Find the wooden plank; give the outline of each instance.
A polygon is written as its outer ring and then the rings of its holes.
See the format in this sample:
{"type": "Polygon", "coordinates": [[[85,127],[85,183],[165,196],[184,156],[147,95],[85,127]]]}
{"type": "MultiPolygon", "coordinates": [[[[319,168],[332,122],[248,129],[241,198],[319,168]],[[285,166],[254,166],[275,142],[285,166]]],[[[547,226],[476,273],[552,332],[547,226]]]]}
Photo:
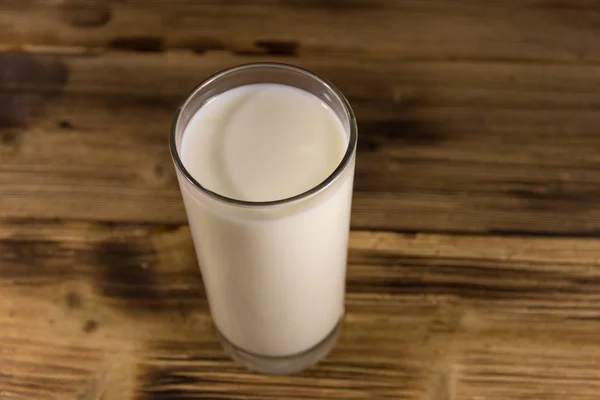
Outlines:
{"type": "Polygon", "coordinates": [[[252,374],[230,361],[220,349],[211,324],[187,226],[173,226],[9,219],[0,223],[0,364],[0,397],[30,399],[125,399],[146,400],[204,398],[243,399],[307,398],[406,399],[547,398],[592,399],[598,377],[595,365],[600,356],[600,243],[594,239],[468,235],[416,234],[358,231],[351,233],[346,305],[347,313],[343,333],[333,353],[317,367],[293,377],[268,377],[252,374]]]}
{"type": "MultiPolygon", "coordinates": [[[[600,228],[600,207],[596,201],[600,178],[597,127],[600,122],[600,69],[592,65],[566,65],[464,62],[402,62],[393,57],[363,57],[359,64],[353,55],[301,56],[296,62],[334,81],[347,95],[357,110],[360,133],[352,226],[358,228],[425,231],[557,233],[575,235],[595,234],[600,228]]],[[[18,53],[1,53],[0,64],[7,72],[0,81],[0,98],[5,106],[0,111],[1,138],[0,143],[0,217],[66,218],[121,221],[183,223],[185,218],[167,146],[167,136],[174,108],[199,79],[228,66],[257,59],[218,52],[199,56],[173,51],[163,54],[112,53],[73,55],[18,53]]],[[[266,56],[260,60],[286,60],[266,56]]]]}
{"type": "Polygon", "coordinates": [[[551,60],[573,62],[597,62],[600,58],[600,47],[597,42],[599,10],[597,1],[575,0],[543,1],[533,0],[489,1],[465,0],[422,1],[362,0],[323,2],[310,0],[292,1],[208,1],[180,0],[167,3],[150,0],[132,0],[116,2],[108,0],[89,1],[81,0],[50,1],[32,0],[11,0],[2,2],[0,17],[0,40],[8,46],[18,47],[28,44],[56,46],[107,47],[119,49],[156,52],[169,48],[188,49],[199,53],[216,49],[225,49],[236,53],[297,55],[311,52],[392,53],[404,58],[431,58],[551,60]]]}
{"type": "Polygon", "coordinates": [[[492,400],[507,399],[555,399],[592,400],[598,398],[600,377],[598,365],[600,361],[596,353],[584,354],[579,350],[578,356],[574,356],[572,349],[556,348],[552,346],[540,346],[530,345],[526,347],[508,346],[504,345],[486,349],[473,346],[460,355],[456,366],[451,369],[455,382],[455,395],[457,399],[476,399],[483,398],[492,400]]]}
{"type": "Polygon", "coordinates": [[[489,324],[499,323],[508,328],[513,324],[526,324],[527,329],[544,329],[554,324],[558,326],[573,318],[579,318],[583,321],[591,321],[600,315],[592,304],[600,299],[595,292],[598,282],[600,247],[595,239],[575,239],[536,237],[527,238],[507,236],[436,235],[431,234],[402,235],[390,233],[354,232],[351,238],[351,260],[358,270],[363,272],[357,280],[348,279],[348,286],[369,293],[396,293],[402,296],[440,296],[458,300],[461,305],[467,305],[470,312],[461,316],[464,323],[474,323],[473,328],[484,329],[489,324]],[[374,263],[370,259],[387,266],[378,270],[368,266],[374,263]]]}

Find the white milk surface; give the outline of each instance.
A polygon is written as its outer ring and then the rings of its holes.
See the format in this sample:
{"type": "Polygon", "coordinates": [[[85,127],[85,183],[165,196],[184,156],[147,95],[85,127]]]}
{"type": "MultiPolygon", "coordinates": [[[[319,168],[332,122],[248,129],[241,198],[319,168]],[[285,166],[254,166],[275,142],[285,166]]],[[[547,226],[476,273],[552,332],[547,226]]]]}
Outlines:
{"type": "MultiPolygon", "coordinates": [[[[275,207],[291,209],[272,217],[256,218],[253,209],[232,212],[196,191],[180,176],[180,185],[214,322],[219,330],[230,342],[248,352],[266,356],[292,355],[311,348],[326,337],[342,317],[352,185],[352,169],[339,182],[305,207],[287,204],[275,207]]],[[[180,148],[180,155],[185,168],[201,185],[214,192],[234,199],[250,201],[267,201],[284,199],[305,192],[325,180],[339,164],[347,147],[348,135],[335,113],[317,97],[300,89],[278,84],[253,84],[232,89],[211,99],[193,116],[184,132],[180,148]]]]}

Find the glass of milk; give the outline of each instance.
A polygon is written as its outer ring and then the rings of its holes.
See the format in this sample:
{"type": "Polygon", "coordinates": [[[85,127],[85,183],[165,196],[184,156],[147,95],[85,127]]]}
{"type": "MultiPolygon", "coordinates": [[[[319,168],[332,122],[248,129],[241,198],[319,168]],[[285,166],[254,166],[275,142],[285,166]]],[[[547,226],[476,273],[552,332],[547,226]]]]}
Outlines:
{"type": "Polygon", "coordinates": [[[194,89],[177,111],[170,134],[170,147],[208,299],[212,318],[226,350],[237,360],[253,370],[265,373],[282,374],[297,372],[314,364],[327,354],[337,339],[344,313],[344,297],[350,215],[357,135],[356,120],[348,101],[331,83],[301,68],[275,63],[256,63],[231,68],[209,78],[194,89]]]}

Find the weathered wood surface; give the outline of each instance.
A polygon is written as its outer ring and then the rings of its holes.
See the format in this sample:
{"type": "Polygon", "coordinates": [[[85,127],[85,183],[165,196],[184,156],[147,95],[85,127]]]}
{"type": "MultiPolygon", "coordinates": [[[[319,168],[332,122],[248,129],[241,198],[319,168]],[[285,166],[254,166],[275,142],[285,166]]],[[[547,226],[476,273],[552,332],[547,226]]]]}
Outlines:
{"type": "Polygon", "coordinates": [[[273,378],[255,375],[232,363],[222,352],[211,327],[208,310],[187,227],[79,222],[38,222],[15,220],[5,222],[0,229],[1,345],[0,398],[102,399],[283,398],[384,398],[431,399],[494,398],[594,399],[600,389],[600,339],[597,334],[600,325],[600,270],[596,265],[600,252],[600,243],[594,239],[535,238],[397,233],[354,231],[351,236],[346,325],[338,346],[320,366],[298,376],[273,378]]]}
{"type": "MultiPolygon", "coordinates": [[[[596,66],[457,62],[402,62],[388,57],[357,59],[353,55],[301,57],[293,61],[331,79],[345,91],[355,107],[359,120],[360,147],[353,218],[353,227],[418,231],[474,231],[592,234],[600,230],[599,170],[600,127],[600,71],[596,66]]],[[[27,53],[3,53],[0,62],[7,72],[1,82],[3,103],[0,178],[0,215],[5,217],[68,218],[122,221],[185,223],[185,217],[167,147],[167,136],[174,108],[199,78],[227,66],[256,59],[217,52],[201,56],[177,52],[165,54],[42,55],[27,53]]]]}
{"type": "Polygon", "coordinates": [[[596,1],[491,0],[431,1],[217,1],[0,0],[0,399],[99,400],[279,399],[556,400],[600,399],[600,179],[600,40],[600,3],[596,1]],[[175,106],[198,81],[215,71],[241,62],[279,60],[309,68],[334,82],[348,96],[359,118],[359,149],[353,206],[346,323],[337,347],[321,364],[295,377],[268,377],[249,373],[226,358],[214,334],[167,146],[167,134],[175,106]]]}
{"type": "Polygon", "coordinates": [[[499,59],[577,62],[598,62],[600,58],[598,43],[600,8],[597,0],[462,0],[458,1],[444,0],[335,0],[331,1],[309,0],[236,0],[212,1],[178,0],[166,2],[154,0],[3,0],[1,5],[0,30],[2,41],[13,46],[36,45],[109,48],[127,50],[161,51],[173,48],[185,49],[199,53],[222,49],[241,54],[283,53],[290,55],[317,52],[326,55],[336,52],[349,52],[357,54],[391,54],[407,58],[423,58],[441,60],[462,58],[475,59],[499,59]]]}

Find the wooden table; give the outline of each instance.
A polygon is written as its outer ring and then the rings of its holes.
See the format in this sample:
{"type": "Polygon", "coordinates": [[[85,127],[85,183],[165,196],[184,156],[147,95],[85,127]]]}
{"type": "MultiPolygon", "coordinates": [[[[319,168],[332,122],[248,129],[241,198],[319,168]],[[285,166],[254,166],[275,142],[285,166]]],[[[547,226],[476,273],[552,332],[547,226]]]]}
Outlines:
{"type": "Polygon", "coordinates": [[[0,399],[74,400],[307,399],[537,400],[600,399],[600,5],[596,1],[543,0],[373,1],[167,1],[2,0],[0,12],[0,399]],[[213,329],[166,141],[175,106],[197,82],[211,73],[235,64],[273,59],[306,67],[334,82],[350,98],[359,119],[359,144],[348,273],[345,329],[334,351],[316,367],[293,377],[258,376],[231,362],[221,349],[213,329]]]}

